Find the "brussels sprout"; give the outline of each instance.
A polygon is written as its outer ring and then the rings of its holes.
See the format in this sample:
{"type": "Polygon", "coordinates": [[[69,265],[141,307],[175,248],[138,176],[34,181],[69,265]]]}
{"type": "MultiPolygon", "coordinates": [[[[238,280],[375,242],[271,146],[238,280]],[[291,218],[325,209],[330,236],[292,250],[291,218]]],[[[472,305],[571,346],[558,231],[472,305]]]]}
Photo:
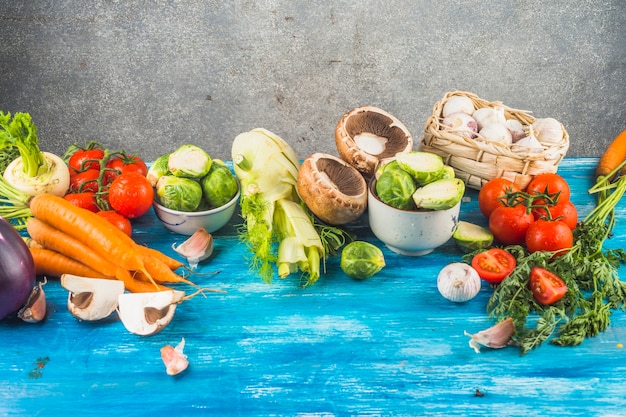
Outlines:
{"type": "Polygon", "coordinates": [[[461,179],[455,178],[447,178],[432,182],[416,190],[412,196],[415,204],[417,208],[437,210],[443,210],[451,208],[460,202],[465,192],[465,184],[461,179]]]}
{"type": "Polygon", "coordinates": [[[396,208],[407,210],[415,209],[415,205],[411,195],[416,191],[417,187],[411,175],[402,169],[385,169],[376,182],[376,194],[384,203],[396,208]]]}
{"type": "Polygon", "coordinates": [[[178,177],[171,175],[164,175],[157,181],[156,192],[159,203],[167,208],[174,210],[188,212],[192,212],[196,210],[200,204],[202,197],[202,188],[198,182],[192,179],[178,177]]]}
{"type": "Polygon", "coordinates": [[[344,273],[354,279],[362,280],[371,277],[380,271],[386,265],[382,251],[376,246],[370,243],[362,241],[353,241],[344,247],[341,254],[340,266],[344,273]]]}
{"type": "Polygon", "coordinates": [[[210,208],[215,208],[220,207],[229,202],[236,194],[238,189],[238,185],[235,176],[225,164],[220,160],[213,160],[211,168],[208,174],[202,179],[200,183],[202,187],[204,197],[210,208]]]}
{"type": "Polygon", "coordinates": [[[168,165],[169,154],[164,154],[159,157],[154,161],[150,167],[146,176],[151,185],[155,187],[158,181],[162,176],[170,174],[169,170],[168,165]]]}
{"type": "Polygon", "coordinates": [[[212,159],[205,151],[196,145],[184,144],[169,155],[168,162],[168,169],[173,175],[178,177],[199,179],[205,176],[209,171],[212,164],[212,159]]]}
{"type": "Polygon", "coordinates": [[[448,165],[444,165],[444,168],[442,178],[455,178],[455,173],[454,168],[448,165]]]}
{"type": "Polygon", "coordinates": [[[465,221],[459,221],[453,233],[453,237],[458,247],[466,252],[470,252],[481,249],[486,249],[493,243],[494,237],[491,231],[485,227],[465,221]]]}
{"type": "Polygon", "coordinates": [[[418,185],[423,186],[431,182],[441,179],[444,175],[444,164],[443,159],[439,155],[428,152],[414,151],[408,152],[401,152],[395,155],[400,167],[407,171],[414,178],[418,185]]]}

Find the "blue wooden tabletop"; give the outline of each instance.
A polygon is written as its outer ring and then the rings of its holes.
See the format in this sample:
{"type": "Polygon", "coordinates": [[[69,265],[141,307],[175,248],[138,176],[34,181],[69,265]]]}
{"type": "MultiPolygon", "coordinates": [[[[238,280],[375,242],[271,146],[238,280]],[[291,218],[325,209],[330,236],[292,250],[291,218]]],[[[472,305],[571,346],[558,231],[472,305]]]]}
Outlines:
{"type": "MultiPolygon", "coordinates": [[[[451,303],[440,296],[435,283],[439,269],[462,256],[452,241],[424,257],[405,257],[389,251],[368,231],[366,215],[351,227],[361,239],[377,244],[383,251],[388,265],[370,280],[356,281],[343,274],[337,257],[326,261],[326,273],[311,287],[300,289],[295,275],[268,285],[246,267],[247,248],[236,237],[237,214],[226,227],[215,233],[215,252],[192,277],[199,285],[225,290],[181,303],[171,324],[156,335],[144,337],[128,333],[115,315],[102,322],[79,322],[66,310],[67,293],[56,280],[45,285],[49,317],[41,324],[27,324],[12,318],[0,322],[0,416],[210,415],[271,416],[465,416],[508,415],[614,416],[626,414],[626,316],[620,311],[613,313],[608,330],[576,347],[558,347],[546,344],[522,357],[516,347],[474,352],[463,331],[474,333],[494,325],[484,310],[491,291],[485,284],[477,297],[464,304],[451,303]],[[178,343],[184,336],[190,367],[177,377],[168,376],[160,357],[161,346],[178,343]]],[[[592,209],[595,201],[588,193],[597,158],[565,158],[558,170],[572,186],[572,198],[582,217],[592,209]]],[[[186,238],[165,230],[151,212],[135,222],[134,240],[176,256],[170,246],[186,238]]],[[[468,189],[459,219],[486,225],[477,207],[477,192],[468,189]]],[[[620,203],[615,234],[607,243],[607,247],[621,247],[626,240],[626,203],[620,203]]]]}

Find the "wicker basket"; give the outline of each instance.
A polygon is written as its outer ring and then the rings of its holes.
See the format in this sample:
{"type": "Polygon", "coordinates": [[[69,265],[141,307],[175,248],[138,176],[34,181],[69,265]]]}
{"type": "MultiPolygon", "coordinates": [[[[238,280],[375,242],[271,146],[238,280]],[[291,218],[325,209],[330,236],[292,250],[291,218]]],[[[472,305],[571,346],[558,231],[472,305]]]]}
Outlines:
{"type": "Polygon", "coordinates": [[[419,146],[420,150],[431,152],[442,156],[445,163],[454,168],[456,176],[462,179],[468,187],[479,190],[487,181],[499,177],[509,179],[524,190],[533,177],[541,173],[557,171],[558,165],[565,155],[569,147],[569,135],[563,126],[563,140],[538,153],[519,153],[512,151],[510,147],[502,144],[488,141],[478,135],[473,139],[460,136],[449,130],[444,129],[442,122],[442,113],[444,105],[452,96],[461,95],[470,98],[473,102],[476,108],[500,106],[504,108],[506,119],[516,119],[525,127],[533,123],[536,119],[531,116],[529,111],[517,110],[508,107],[501,102],[488,102],[469,92],[455,91],[446,93],[441,101],[437,102],[425,126],[423,139],[419,146]]]}

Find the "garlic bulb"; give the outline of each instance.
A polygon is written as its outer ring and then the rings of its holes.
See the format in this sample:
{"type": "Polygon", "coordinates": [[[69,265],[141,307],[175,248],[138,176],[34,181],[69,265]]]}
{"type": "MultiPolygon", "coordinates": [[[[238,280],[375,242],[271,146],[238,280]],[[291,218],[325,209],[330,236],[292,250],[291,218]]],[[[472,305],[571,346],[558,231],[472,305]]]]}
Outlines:
{"type": "Polygon", "coordinates": [[[211,234],[207,232],[204,228],[200,228],[195,232],[185,241],[178,246],[174,243],[172,247],[175,251],[185,257],[186,257],[191,269],[195,269],[200,262],[208,258],[213,253],[213,239],[211,234]]]}
{"type": "Polygon", "coordinates": [[[534,134],[532,128],[531,128],[528,136],[521,139],[511,145],[511,150],[518,153],[523,154],[531,154],[543,152],[545,148],[537,139],[534,134]]]}
{"type": "Polygon", "coordinates": [[[469,345],[474,349],[476,353],[480,353],[480,347],[483,346],[495,349],[504,348],[510,344],[512,337],[515,332],[515,326],[511,317],[506,319],[489,328],[481,331],[475,334],[470,334],[465,331],[464,334],[470,337],[469,345]]]}
{"type": "Polygon", "coordinates": [[[563,138],[563,131],[561,123],[557,120],[553,118],[543,118],[541,119],[536,119],[531,126],[535,136],[541,143],[546,144],[557,144],[561,142],[563,138]]]}
{"type": "Polygon", "coordinates": [[[474,104],[471,99],[465,96],[451,96],[446,102],[443,107],[442,111],[442,115],[444,118],[454,113],[460,112],[465,113],[470,115],[474,112],[475,108],[474,104]]]}
{"type": "Polygon", "coordinates": [[[479,292],[481,287],[481,280],[476,270],[471,266],[465,263],[458,262],[454,262],[445,266],[438,275],[437,282],[437,288],[441,295],[448,300],[454,302],[463,302],[468,301],[475,297],[479,292]]]}
{"type": "Polygon", "coordinates": [[[475,120],[471,116],[466,113],[461,112],[457,112],[451,114],[444,118],[443,125],[448,129],[452,131],[456,134],[463,137],[472,138],[476,137],[476,133],[478,130],[478,126],[475,120]]]}
{"type": "Polygon", "coordinates": [[[512,136],[510,132],[504,124],[492,123],[479,130],[479,135],[488,141],[493,142],[500,143],[509,147],[512,143],[512,136]]]}
{"type": "Polygon", "coordinates": [[[506,121],[503,107],[483,107],[475,110],[472,116],[476,121],[478,125],[478,129],[480,130],[487,126],[491,124],[505,124],[506,121]]]}
{"type": "Polygon", "coordinates": [[[517,120],[513,119],[509,119],[505,121],[505,125],[510,132],[512,137],[512,142],[514,143],[523,138],[527,136],[526,132],[522,123],[517,120]]]}

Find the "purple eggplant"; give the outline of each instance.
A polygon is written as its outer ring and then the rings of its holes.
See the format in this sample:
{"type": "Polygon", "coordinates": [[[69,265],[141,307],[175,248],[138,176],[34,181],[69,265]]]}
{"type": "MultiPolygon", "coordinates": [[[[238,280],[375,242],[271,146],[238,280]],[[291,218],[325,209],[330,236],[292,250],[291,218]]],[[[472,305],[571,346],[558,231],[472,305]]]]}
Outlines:
{"type": "Polygon", "coordinates": [[[36,280],[36,272],[33,258],[28,247],[18,232],[4,219],[0,217],[0,321],[13,313],[18,311],[25,303],[34,287],[36,280]]]}

